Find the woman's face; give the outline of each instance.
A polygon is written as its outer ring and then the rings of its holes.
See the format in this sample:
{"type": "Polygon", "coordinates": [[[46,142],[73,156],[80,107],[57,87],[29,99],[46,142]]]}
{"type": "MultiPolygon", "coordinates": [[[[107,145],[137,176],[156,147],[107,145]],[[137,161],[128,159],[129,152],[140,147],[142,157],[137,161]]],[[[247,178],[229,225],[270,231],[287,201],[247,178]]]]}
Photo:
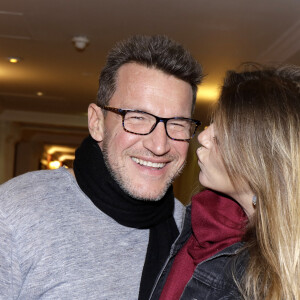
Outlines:
{"type": "Polygon", "coordinates": [[[252,200],[253,193],[251,191],[248,186],[242,184],[238,185],[239,191],[234,187],[229,177],[221,158],[216,141],[215,134],[215,129],[213,124],[212,124],[199,134],[198,139],[200,146],[197,150],[198,162],[199,167],[200,165],[199,181],[203,186],[225,194],[233,198],[241,204],[248,216],[253,213],[252,200]]]}
{"type": "Polygon", "coordinates": [[[212,124],[199,134],[198,139],[200,146],[197,150],[198,164],[200,168],[199,179],[200,183],[204,186],[229,195],[233,192],[234,188],[225,169],[224,165],[221,159],[215,137],[215,132],[214,125],[212,124]]]}

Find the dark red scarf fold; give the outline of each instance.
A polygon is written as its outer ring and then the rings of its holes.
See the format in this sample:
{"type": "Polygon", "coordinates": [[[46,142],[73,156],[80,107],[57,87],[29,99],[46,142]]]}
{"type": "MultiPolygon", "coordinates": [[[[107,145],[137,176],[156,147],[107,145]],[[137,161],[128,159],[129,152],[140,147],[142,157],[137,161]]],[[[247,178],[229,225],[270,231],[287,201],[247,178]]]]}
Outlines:
{"type": "Polygon", "coordinates": [[[195,268],[198,264],[231,245],[241,240],[247,220],[247,218],[242,208],[236,202],[229,198],[224,197],[210,190],[206,190],[192,197],[191,209],[192,235],[184,246],[179,252],[176,257],[159,300],[179,299],[187,283],[192,276],[195,268]]]}

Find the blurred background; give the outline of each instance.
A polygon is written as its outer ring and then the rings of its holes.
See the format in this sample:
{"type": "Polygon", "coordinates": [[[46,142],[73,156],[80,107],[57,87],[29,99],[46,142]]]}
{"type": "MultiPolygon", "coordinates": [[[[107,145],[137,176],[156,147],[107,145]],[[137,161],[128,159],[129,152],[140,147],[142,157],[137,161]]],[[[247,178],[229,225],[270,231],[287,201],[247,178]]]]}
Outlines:
{"type": "MultiPolygon", "coordinates": [[[[186,46],[202,65],[206,76],[199,90],[196,109],[194,117],[202,121],[204,127],[209,124],[211,107],[216,100],[226,69],[236,69],[242,62],[251,61],[263,63],[282,62],[300,65],[300,0],[139,0],[1,0],[0,5],[0,183],[25,172],[40,169],[56,168],[63,165],[71,168],[75,150],[87,133],[87,117],[86,113],[88,104],[95,101],[99,73],[104,64],[108,50],[118,41],[134,34],[165,34],[186,46]]],[[[187,203],[191,195],[198,190],[198,167],[195,152],[198,140],[194,139],[190,146],[187,165],[183,173],[174,184],[175,194],[182,202],[187,203]]]]}

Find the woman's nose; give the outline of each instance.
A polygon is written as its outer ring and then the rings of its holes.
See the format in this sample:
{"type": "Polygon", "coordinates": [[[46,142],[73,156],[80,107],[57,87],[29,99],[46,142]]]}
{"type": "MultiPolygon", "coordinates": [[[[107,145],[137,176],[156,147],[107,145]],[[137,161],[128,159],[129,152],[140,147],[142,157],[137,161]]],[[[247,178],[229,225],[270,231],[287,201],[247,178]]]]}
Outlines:
{"type": "Polygon", "coordinates": [[[210,125],[204,129],[198,136],[198,140],[201,145],[205,147],[209,147],[209,146],[213,140],[213,125],[210,125]]]}

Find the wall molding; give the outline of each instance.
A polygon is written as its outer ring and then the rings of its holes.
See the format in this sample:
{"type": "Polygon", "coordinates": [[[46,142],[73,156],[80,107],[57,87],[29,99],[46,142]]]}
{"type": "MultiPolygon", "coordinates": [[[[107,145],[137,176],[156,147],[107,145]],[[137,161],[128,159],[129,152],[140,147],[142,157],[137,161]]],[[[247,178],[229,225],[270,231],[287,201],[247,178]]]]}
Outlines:
{"type": "Polygon", "coordinates": [[[60,114],[40,112],[25,111],[11,110],[3,110],[0,114],[0,120],[4,121],[17,122],[32,124],[54,125],[57,126],[67,126],[74,127],[87,128],[88,124],[86,115],[78,115],[60,114]]]}

